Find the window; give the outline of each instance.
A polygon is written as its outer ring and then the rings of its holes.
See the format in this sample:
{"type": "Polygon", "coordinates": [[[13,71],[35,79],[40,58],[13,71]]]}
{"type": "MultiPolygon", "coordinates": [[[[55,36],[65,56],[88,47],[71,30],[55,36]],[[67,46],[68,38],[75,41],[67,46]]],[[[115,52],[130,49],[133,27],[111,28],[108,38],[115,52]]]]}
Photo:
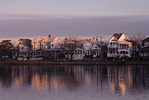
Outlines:
{"type": "Polygon", "coordinates": [[[112,54],[112,51],[109,52],[112,54]]]}
{"type": "Polygon", "coordinates": [[[21,49],[24,49],[24,47],[21,47],[21,49]]]}
{"type": "Polygon", "coordinates": [[[110,45],[112,45],[112,42],[110,42],[110,45]]]}
{"type": "Polygon", "coordinates": [[[51,46],[53,47],[55,45],[52,44],[51,46]]]}
{"type": "Polygon", "coordinates": [[[121,44],[119,44],[119,48],[121,48],[121,44]]]}
{"type": "Polygon", "coordinates": [[[129,45],[127,45],[127,48],[129,48],[129,45]]]}

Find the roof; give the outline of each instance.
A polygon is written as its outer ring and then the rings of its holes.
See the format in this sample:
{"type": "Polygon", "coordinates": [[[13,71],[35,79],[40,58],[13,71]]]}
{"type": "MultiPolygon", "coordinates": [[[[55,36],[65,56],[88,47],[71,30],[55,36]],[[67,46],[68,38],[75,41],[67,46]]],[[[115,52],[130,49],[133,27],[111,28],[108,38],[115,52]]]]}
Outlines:
{"type": "Polygon", "coordinates": [[[23,43],[24,45],[29,47],[30,49],[31,47],[31,42],[33,42],[29,39],[21,39],[18,41],[22,41],[22,45],[23,43]]]}
{"type": "Polygon", "coordinates": [[[122,35],[124,33],[114,33],[113,37],[114,36],[118,41],[119,39],[122,35]]]}
{"type": "Polygon", "coordinates": [[[44,36],[40,36],[36,38],[35,37],[34,41],[38,40],[40,37],[41,41],[53,41],[57,38],[55,37],[50,37],[44,36]]]}
{"type": "Polygon", "coordinates": [[[75,51],[79,50],[77,51],[81,50],[85,50],[82,48],[76,48],[75,51]]]}
{"type": "Polygon", "coordinates": [[[143,40],[141,41],[144,42],[149,42],[149,37],[148,37],[143,40]]]}
{"type": "Polygon", "coordinates": [[[89,49],[86,51],[100,51],[100,48],[95,48],[93,49],[89,49]]]}
{"type": "Polygon", "coordinates": [[[97,41],[94,39],[87,39],[88,42],[95,43],[96,45],[97,41]]]}

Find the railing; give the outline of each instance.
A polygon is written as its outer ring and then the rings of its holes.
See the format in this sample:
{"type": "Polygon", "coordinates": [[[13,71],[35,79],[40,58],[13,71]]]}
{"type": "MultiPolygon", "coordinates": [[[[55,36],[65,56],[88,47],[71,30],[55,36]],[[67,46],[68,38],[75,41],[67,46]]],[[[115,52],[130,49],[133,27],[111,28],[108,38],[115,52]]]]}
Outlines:
{"type": "Polygon", "coordinates": [[[108,45],[108,48],[117,48],[119,46],[115,45],[108,45]]]}

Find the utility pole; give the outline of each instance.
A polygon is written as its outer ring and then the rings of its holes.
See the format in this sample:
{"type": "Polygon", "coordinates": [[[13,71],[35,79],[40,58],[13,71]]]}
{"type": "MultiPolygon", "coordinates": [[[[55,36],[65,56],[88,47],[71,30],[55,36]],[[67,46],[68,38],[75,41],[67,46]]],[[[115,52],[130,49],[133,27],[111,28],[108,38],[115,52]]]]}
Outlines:
{"type": "Polygon", "coordinates": [[[100,50],[100,54],[101,58],[100,56],[101,60],[103,59],[102,50],[102,32],[101,30],[100,39],[100,44],[101,42],[100,46],[101,52],[100,50]]]}

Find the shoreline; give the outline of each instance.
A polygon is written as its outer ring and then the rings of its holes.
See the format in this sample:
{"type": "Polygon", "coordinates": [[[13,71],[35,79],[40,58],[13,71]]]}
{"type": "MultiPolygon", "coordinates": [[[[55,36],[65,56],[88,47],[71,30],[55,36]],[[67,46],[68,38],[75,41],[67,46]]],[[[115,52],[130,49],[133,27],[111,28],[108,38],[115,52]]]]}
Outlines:
{"type": "Polygon", "coordinates": [[[0,61],[0,65],[149,65],[149,61],[0,61]]]}

